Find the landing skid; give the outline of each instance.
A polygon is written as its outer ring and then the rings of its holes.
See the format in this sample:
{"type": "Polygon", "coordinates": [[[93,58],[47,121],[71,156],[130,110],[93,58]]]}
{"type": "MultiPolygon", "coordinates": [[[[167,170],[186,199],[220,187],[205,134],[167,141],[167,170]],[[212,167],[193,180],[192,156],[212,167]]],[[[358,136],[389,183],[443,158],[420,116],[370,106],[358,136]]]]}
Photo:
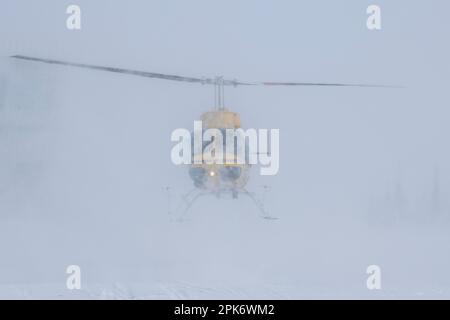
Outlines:
{"type": "Polygon", "coordinates": [[[269,220],[277,220],[278,218],[270,216],[270,215],[265,209],[263,201],[261,201],[256,197],[254,193],[249,192],[246,188],[242,189],[241,190],[239,193],[244,195],[250,198],[259,210],[260,214],[259,216],[264,219],[269,220]]]}
{"type": "MultiPolygon", "coordinates": [[[[195,188],[191,190],[182,197],[181,201],[175,210],[176,211],[171,211],[171,201],[170,188],[166,188],[168,195],[169,209],[168,211],[170,216],[172,216],[174,220],[179,221],[186,221],[190,210],[195,203],[201,198],[207,196],[214,196],[219,198],[223,192],[209,191],[197,189],[195,188]]],[[[231,191],[232,198],[237,199],[239,194],[247,197],[251,199],[254,204],[257,208],[259,212],[258,216],[263,219],[268,220],[277,220],[278,218],[271,216],[267,211],[264,206],[264,202],[256,197],[256,195],[244,188],[239,188],[231,191]]]]}

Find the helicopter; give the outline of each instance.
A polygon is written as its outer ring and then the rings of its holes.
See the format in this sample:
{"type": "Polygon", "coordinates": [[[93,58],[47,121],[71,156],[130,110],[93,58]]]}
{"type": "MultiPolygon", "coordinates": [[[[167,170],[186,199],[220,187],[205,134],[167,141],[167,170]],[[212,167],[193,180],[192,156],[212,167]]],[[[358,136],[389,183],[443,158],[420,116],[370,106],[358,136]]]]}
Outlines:
{"type": "MultiPolygon", "coordinates": [[[[182,76],[113,67],[78,63],[19,55],[14,55],[9,58],[35,62],[73,67],[130,75],[148,78],[214,86],[214,109],[203,113],[200,118],[205,129],[216,129],[222,132],[229,129],[241,130],[241,116],[225,107],[225,87],[252,86],[261,86],[272,87],[276,86],[307,87],[359,87],[382,88],[393,88],[393,86],[366,84],[297,82],[247,82],[234,79],[230,80],[220,76],[211,78],[182,76]]],[[[182,197],[182,201],[174,212],[171,207],[170,187],[166,187],[169,199],[169,214],[177,216],[177,220],[183,220],[194,203],[201,197],[208,195],[219,197],[230,194],[233,199],[237,199],[241,195],[248,196],[259,209],[259,216],[264,219],[271,220],[277,220],[265,210],[264,201],[246,189],[250,176],[251,165],[247,162],[239,163],[236,153],[226,155],[228,160],[223,163],[216,163],[206,160],[204,154],[192,153],[193,158],[203,157],[200,161],[193,161],[189,166],[189,175],[195,187],[182,197]]],[[[208,143],[204,143],[200,148],[202,152],[209,144],[219,143],[213,140],[208,143]]],[[[244,157],[248,158],[250,156],[247,152],[244,157]]],[[[265,193],[269,187],[264,186],[265,193]]]]}

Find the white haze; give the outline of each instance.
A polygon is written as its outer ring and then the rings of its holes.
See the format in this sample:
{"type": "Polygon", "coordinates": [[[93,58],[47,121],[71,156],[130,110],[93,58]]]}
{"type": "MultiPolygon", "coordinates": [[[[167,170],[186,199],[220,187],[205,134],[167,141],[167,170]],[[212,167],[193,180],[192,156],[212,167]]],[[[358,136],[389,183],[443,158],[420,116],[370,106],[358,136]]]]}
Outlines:
{"type": "Polygon", "coordinates": [[[246,1],[132,1],[76,1],[82,7],[82,31],[72,33],[65,28],[65,9],[72,1],[31,1],[4,0],[0,12],[0,297],[56,297],[195,298],[418,298],[450,298],[450,209],[449,94],[449,26],[446,15],[450,8],[448,1],[377,1],[383,11],[383,30],[370,33],[365,26],[367,1],[246,1]],[[204,198],[193,206],[189,223],[173,223],[168,216],[168,198],[165,188],[170,185],[174,199],[193,188],[186,169],[172,165],[170,134],[175,128],[192,128],[194,120],[213,106],[213,92],[211,87],[148,79],[11,60],[12,53],[189,76],[221,76],[246,80],[372,83],[403,85],[405,89],[329,88],[227,88],[227,107],[240,113],[245,128],[280,128],[280,173],[274,177],[260,177],[256,167],[248,188],[259,193],[265,184],[270,187],[265,206],[279,221],[259,220],[257,208],[245,197],[239,200],[204,198]],[[84,289],[81,294],[65,289],[67,265],[81,265],[84,289]],[[380,265],[382,272],[382,291],[370,291],[366,289],[367,265],[380,265]]]}

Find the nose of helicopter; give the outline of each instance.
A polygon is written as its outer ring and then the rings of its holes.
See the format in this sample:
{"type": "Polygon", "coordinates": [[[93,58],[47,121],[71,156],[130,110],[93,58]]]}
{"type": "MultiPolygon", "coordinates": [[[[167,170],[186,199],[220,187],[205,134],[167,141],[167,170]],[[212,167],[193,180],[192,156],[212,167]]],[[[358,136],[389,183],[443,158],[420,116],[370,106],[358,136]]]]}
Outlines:
{"type": "Polygon", "coordinates": [[[221,186],[225,187],[229,185],[231,186],[235,182],[241,177],[242,169],[238,166],[215,166],[207,167],[204,166],[200,167],[190,167],[189,174],[194,183],[194,186],[201,188],[217,187],[221,186]]]}

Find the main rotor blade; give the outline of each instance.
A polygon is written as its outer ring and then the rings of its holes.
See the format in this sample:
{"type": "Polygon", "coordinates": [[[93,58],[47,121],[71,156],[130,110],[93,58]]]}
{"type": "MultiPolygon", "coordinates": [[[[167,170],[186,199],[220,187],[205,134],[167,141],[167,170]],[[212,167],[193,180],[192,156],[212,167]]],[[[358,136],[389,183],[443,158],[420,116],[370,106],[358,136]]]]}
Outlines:
{"type": "Polygon", "coordinates": [[[111,72],[137,76],[143,77],[185,82],[205,84],[224,86],[238,86],[242,85],[247,86],[311,86],[334,87],[366,87],[389,88],[400,88],[396,86],[377,85],[357,84],[331,83],[320,83],[298,82],[243,82],[235,80],[226,80],[221,77],[211,78],[199,78],[165,74],[119,68],[94,65],[77,63],[56,60],[39,58],[20,55],[15,55],[10,58],[53,64],[89,69],[111,72]]]}
{"type": "Polygon", "coordinates": [[[258,84],[260,85],[269,86],[312,86],[333,87],[362,87],[383,88],[401,88],[397,86],[380,85],[364,84],[356,84],[334,83],[319,83],[297,82],[262,82],[258,84]]]}
{"type": "Polygon", "coordinates": [[[203,83],[207,84],[214,80],[210,79],[205,79],[172,75],[157,73],[126,69],[111,67],[93,65],[61,61],[48,59],[44,59],[26,56],[19,55],[15,55],[10,57],[12,58],[45,63],[52,64],[62,65],[66,66],[97,70],[118,73],[131,75],[150,78],[154,78],[168,80],[188,82],[195,83],[203,83]]]}

